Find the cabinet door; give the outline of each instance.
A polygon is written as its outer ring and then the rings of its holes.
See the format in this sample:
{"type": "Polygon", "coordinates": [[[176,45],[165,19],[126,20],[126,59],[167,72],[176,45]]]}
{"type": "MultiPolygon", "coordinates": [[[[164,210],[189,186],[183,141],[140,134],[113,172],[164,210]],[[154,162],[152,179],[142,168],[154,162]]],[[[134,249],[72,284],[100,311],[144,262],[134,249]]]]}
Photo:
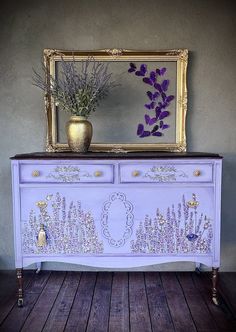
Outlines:
{"type": "Polygon", "coordinates": [[[130,251],[135,254],[162,255],[174,255],[178,254],[183,255],[190,255],[203,254],[212,255],[214,225],[213,188],[207,187],[203,188],[197,187],[174,187],[164,187],[157,190],[144,189],[136,190],[134,202],[136,214],[135,215],[135,225],[132,238],[130,251]]]}
{"type": "Polygon", "coordinates": [[[87,254],[102,254],[104,251],[103,240],[101,234],[100,222],[101,208],[103,202],[106,196],[109,196],[109,189],[102,189],[95,186],[91,185],[88,187],[62,187],[32,188],[21,188],[21,229],[22,247],[23,255],[30,255],[87,254]],[[44,236],[44,241],[41,240],[44,236]]]}
{"type": "Polygon", "coordinates": [[[103,238],[104,248],[107,253],[117,253],[137,255],[174,255],[178,254],[185,255],[202,254],[211,255],[212,251],[214,226],[213,187],[185,187],[157,186],[155,187],[136,187],[132,189],[123,189],[119,188],[119,192],[112,193],[109,198],[103,205],[101,219],[101,231],[103,238]]]}
{"type": "Polygon", "coordinates": [[[113,187],[99,187],[93,186],[83,187],[25,188],[21,188],[21,212],[22,250],[24,255],[105,255],[130,255],[134,256],[147,255],[173,255],[180,254],[186,255],[201,254],[210,255],[212,251],[212,246],[214,230],[214,224],[213,187],[184,186],[141,186],[137,185],[128,187],[118,185],[113,187]],[[40,243],[39,238],[40,229],[44,231],[45,243],[40,243]]]}

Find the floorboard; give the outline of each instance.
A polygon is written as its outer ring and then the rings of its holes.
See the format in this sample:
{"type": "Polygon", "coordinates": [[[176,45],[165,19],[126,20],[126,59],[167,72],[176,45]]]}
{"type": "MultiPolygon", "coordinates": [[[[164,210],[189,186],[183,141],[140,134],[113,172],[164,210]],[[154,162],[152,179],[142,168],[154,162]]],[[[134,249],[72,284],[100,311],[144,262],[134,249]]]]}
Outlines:
{"type": "Polygon", "coordinates": [[[177,275],[178,279],[183,291],[184,295],[192,317],[198,332],[207,331],[219,331],[219,330],[202,296],[198,289],[196,287],[193,281],[190,273],[178,273],[177,275]]]}
{"type": "Polygon", "coordinates": [[[180,285],[177,278],[175,273],[166,272],[161,274],[162,283],[165,291],[167,301],[175,328],[175,331],[180,332],[192,331],[191,332],[197,331],[190,311],[187,303],[185,299],[184,294],[180,285]]]}
{"type": "Polygon", "coordinates": [[[114,273],[112,286],[111,299],[110,311],[109,324],[109,332],[124,332],[129,331],[129,299],[128,294],[129,290],[128,277],[128,273],[116,272],[118,273],[114,273]]]}
{"type": "Polygon", "coordinates": [[[174,330],[172,319],[170,313],[165,294],[164,289],[162,285],[159,273],[154,272],[145,273],[146,292],[147,294],[151,322],[153,331],[158,332],[170,332],[174,330]]]}
{"type": "Polygon", "coordinates": [[[89,317],[94,291],[95,286],[97,277],[97,273],[90,272],[86,272],[82,274],[82,275],[76,296],[71,309],[67,323],[65,328],[65,332],[82,332],[86,331],[86,328],[89,317]]]}
{"type": "Polygon", "coordinates": [[[235,326],[235,322],[230,312],[226,306],[224,305],[219,306],[221,307],[216,306],[212,303],[211,296],[211,283],[209,277],[205,277],[204,273],[199,274],[201,275],[193,274],[193,279],[196,286],[200,292],[209,310],[210,311],[219,330],[223,332],[231,332],[236,331],[235,326]]]}
{"type": "Polygon", "coordinates": [[[144,273],[141,272],[129,273],[129,292],[130,314],[130,332],[147,332],[152,331],[149,310],[147,301],[146,290],[144,279],[144,273]]]}
{"type": "MultiPolygon", "coordinates": [[[[17,284],[16,275],[16,271],[6,272],[5,271],[0,273],[0,280],[3,282],[0,282],[0,326],[9,314],[17,302],[16,291],[17,284]]],[[[23,288],[25,292],[31,280],[33,273],[32,271],[26,271],[24,274],[24,279],[23,288]]]]}
{"type": "Polygon", "coordinates": [[[220,276],[219,289],[224,299],[227,303],[229,306],[231,311],[233,312],[234,318],[236,318],[236,273],[220,273],[220,276]]]}
{"type": "Polygon", "coordinates": [[[34,271],[24,271],[24,305],[21,309],[17,307],[17,295],[16,274],[12,272],[0,272],[0,332],[39,332],[43,331],[52,332],[150,332],[195,332],[231,332],[236,331],[236,273],[220,273],[219,284],[219,293],[221,300],[221,307],[216,307],[211,300],[211,281],[209,273],[177,272],[179,273],[165,272],[73,272],[54,272],[43,271],[37,276],[34,271]]]}
{"type": "Polygon", "coordinates": [[[111,294],[112,278],[112,273],[100,272],[98,275],[96,284],[90,313],[87,327],[86,331],[91,332],[103,332],[108,330],[109,319],[110,303],[111,294]]]}
{"type": "Polygon", "coordinates": [[[41,332],[51,311],[59,292],[65,277],[66,273],[64,272],[52,272],[49,278],[45,287],[39,297],[34,307],[27,318],[22,328],[22,332],[34,331],[35,332],[41,332]]]}
{"type": "Polygon", "coordinates": [[[43,331],[46,332],[56,331],[59,332],[63,332],[74,300],[79,283],[81,274],[76,272],[68,272],[59,291],[59,292],[52,309],[44,326],[43,331]]]}
{"type": "Polygon", "coordinates": [[[1,327],[0,326],[0,331],[15,332],[20,331],[24,323],[31,311],[35,304],[49,277],[50,273],[46,271],[42,271],[41,275],[34,274],[31,278],[27,287],[25,291],[24,300],[24,306],[21,308],[18,307],[16,303],[4,321],[1,327]]]}

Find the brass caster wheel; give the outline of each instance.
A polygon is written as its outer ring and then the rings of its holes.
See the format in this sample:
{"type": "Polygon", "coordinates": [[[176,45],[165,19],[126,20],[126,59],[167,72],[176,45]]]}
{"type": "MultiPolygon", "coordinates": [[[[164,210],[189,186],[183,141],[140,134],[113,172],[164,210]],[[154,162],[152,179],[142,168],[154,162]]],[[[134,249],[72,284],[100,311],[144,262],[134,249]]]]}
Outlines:
{"type": "Polygon", "coordinates": [[[23,298],[19,298],[21,299],[18,299],[18,307],[23,307],[23,298]]]}

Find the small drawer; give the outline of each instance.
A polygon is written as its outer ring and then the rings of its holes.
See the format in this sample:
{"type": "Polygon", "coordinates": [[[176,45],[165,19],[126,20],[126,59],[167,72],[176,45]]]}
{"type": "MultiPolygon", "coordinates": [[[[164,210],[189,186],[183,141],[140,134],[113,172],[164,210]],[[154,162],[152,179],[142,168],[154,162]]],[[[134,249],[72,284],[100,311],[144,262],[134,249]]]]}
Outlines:
{"type": "Polygon", "coordinates": [[[113,183],[114,179],[114,174],[113,165],[95,164],[79,164],[75,165],[67,164],[48,165],[34,164],[21,164],[20,169],[20,182],[23,183],[113,183]]]}
{"type": "Polygon", "coordinates": [[[120,183],[159,183],[182,182],[212,182],[213,176],[213,164],[161,164],[153,162],[155,163],[139,164],[124,164],[120,165],[120,183]]]}

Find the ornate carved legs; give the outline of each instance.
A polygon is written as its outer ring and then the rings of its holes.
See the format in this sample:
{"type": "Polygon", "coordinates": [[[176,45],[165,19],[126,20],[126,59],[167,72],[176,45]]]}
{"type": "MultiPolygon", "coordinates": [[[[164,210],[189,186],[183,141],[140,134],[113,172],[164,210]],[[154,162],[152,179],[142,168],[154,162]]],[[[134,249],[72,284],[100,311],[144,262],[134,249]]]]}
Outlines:
{"type": "Polygon", "coordinates": [[[17,278],[18,288],[18,306],[21,307],[23,306],[23,281],[22,270],[23,269],[20,268],[16,269],[17,278]]]}
{"type": "Polygon", "coordinates": [[[218,306],[219,304],[218,295],[217,286],[218,276],[218,272],[219,268],[212,268],[212,300],[214,304],[218,306]]]}

